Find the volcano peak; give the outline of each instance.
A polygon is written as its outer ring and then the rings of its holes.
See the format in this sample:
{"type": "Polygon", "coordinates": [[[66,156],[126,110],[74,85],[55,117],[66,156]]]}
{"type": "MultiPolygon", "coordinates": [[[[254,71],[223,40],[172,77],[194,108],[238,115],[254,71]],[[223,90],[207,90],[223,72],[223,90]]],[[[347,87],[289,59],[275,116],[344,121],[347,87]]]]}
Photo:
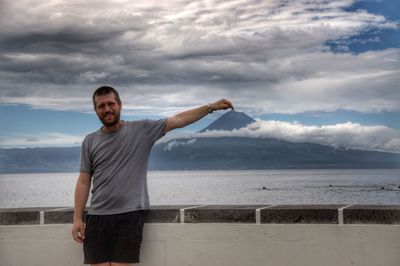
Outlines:
{"type": "Polygon", "coordinates": [[[204,132],[208,130],[227,130],[229,131],[240,128],[245,127],[249,124],[255,122],[255,120],[243,112],[239,112],[232,110],[228,112],[227,112],[220,117],[205,128],[200,131],[200,132],[204,132]]]}

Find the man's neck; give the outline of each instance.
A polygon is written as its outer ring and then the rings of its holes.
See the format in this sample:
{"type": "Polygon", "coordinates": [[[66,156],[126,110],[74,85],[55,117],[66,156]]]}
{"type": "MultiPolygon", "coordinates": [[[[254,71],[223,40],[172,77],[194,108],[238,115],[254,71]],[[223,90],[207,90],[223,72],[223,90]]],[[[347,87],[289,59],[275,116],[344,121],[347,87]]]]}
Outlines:
{"type": "Polygon", "coordinates": [[[110,127],[104,125],[101,129],[101,131],[107,133],[111,133],[119,129],[120,127],[121,129],[122,123],[121,119],[119,122],[114,125],[110,127]]]}

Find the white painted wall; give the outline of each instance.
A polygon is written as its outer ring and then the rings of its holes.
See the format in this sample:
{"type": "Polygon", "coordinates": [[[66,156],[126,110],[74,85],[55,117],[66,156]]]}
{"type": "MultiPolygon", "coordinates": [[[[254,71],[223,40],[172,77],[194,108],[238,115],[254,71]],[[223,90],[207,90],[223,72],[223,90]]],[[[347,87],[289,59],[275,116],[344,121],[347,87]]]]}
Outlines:
{"type": "MultiPolygon", "coordinates": [[[[400,225],[352,225],[292,224],[162,224],[150,223],[145,225],[144,238],[140,265],[147,266],[257,266],[263,265],[268,266],[400,266],[400,225]]],[[[60,224],[56,225],[10,225],[0,226],[0,266],[18,266],[27,265],[38,266],[55,265],[59,266],[68,265],[82,265],[83,258],[82,247],[73,241],[70,235],[71,224],[60,224]]]]}

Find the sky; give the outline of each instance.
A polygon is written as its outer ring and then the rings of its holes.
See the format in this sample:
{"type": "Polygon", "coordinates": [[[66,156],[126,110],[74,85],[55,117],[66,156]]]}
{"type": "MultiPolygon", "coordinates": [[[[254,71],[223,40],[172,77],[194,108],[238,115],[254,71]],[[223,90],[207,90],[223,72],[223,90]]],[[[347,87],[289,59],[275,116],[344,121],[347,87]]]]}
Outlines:
{"type": "MultiPolygon", "coordinates": [[[[123,104],[122,119],[129,120],[148,118],[158,119],[225,98],[232,101],[237,111],[244,112],[258,121],[246,128],[233,132],[207,132],[208,136],[233,135],[255,137],[269,137],[298,142],[309,142],[340,147],[393,152],[400,153],[400,2],[396,0],[340,0],[324,1],[320,0],[294,1],[275,0],[257,1],[133,1],[125,0],[103,1],[67,1],[1,0],[0,5],[0,148],[14,148],[80,145],[85,135],[98,129],[101,125],[93,111],[91,96],[95,89],[103,85],[113,86],[119,91],[123,104]]],[[[224,113],[216,112],[191,126],[169,133],[165,139],[188,136],[201,137],[196,131],[205,127],[224,113]]]]}

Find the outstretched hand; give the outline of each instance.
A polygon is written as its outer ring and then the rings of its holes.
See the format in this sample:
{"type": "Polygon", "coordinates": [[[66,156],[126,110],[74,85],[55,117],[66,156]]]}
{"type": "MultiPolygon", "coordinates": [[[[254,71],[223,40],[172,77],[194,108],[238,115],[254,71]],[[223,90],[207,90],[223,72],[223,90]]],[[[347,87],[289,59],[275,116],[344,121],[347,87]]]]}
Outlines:
{"type": "Polygon", "coordinates": [[[211,104],[211,109],[212,107],[213,111],[221,110],[225,110],[229,108],[232,108],[230,109],[234,110],[234,108],[231,102],[223,98],[216,102],[211,104]]]}

